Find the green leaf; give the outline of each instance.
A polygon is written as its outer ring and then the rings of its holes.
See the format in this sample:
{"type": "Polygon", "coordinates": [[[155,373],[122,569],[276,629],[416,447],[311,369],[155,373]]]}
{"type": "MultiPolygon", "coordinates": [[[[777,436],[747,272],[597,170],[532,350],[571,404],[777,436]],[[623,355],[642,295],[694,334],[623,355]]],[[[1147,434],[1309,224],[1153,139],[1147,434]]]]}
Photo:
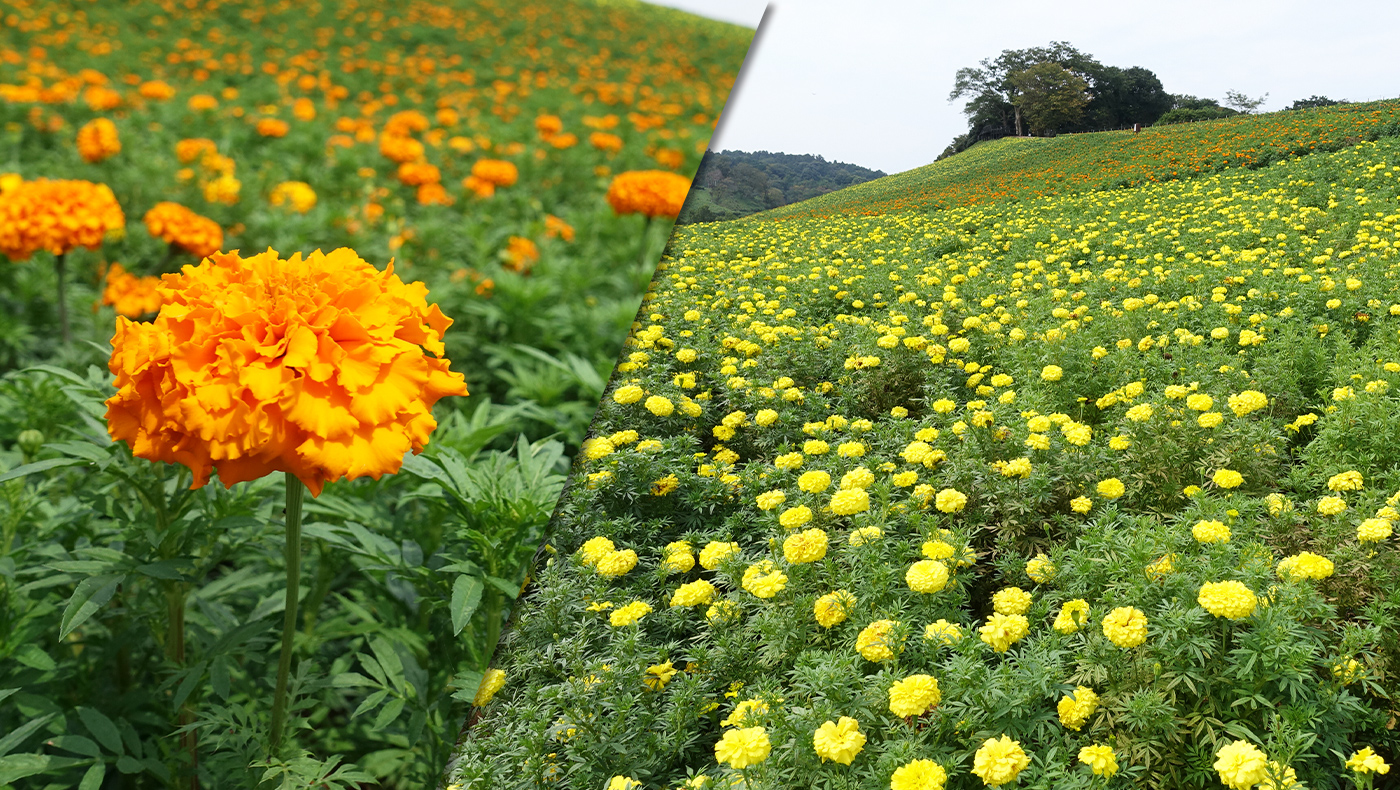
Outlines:
{"type": "Polygon", "coordinates": [[[78,790],[99,790],[106,773],[106,765],[102,762],[98,762],[90,767],[83,777],[78,786],[78,790]]]}
{"type": "Polygon", "coordinates": [[[96,737],[98,741],[111,752],[118,755],[124,755],[124,750],[118,729],[111,719],[96,709],[80,706],[75,709],[79,717],[90,732],[96,737]]]}
{"type": "Polygon", "coordinates": [[[35,644],[23,644],[13,654],[14,659],[24,665],[42,671],[52,671],[57,667],[53,658],[35,644]]]}
{"type": "Polygon", "coordinates": [[[453,584],[450,608],[454,636],[460,633],[469,622],[480,603],[484,586],[481,580],[477,577],[465,575],[459,575],[453,584]]]}
{"type": "Polygon", "coordinates": [[[520,585],[499,577],[488,575],[486,580],[505,594],[509,599],[514,599],[520,591],[520,585]]]}
{"type": "Polygon", "coordinates": [[[362,702],[352,714],[351,719],[355,718],[379,705],[389,694],[389,689],[382,689],[373,693],[362,702]]]}
{"type": "Polygon", "coordinates": [[[184,678],[175,693],[172,703],[173,707],[177,708],[183,705],[185,701],[198,683],[202,678],[206,663],[200,662],[188,670],[184,678]]]}
{"type": "Polygon", "coordinates": [[[227,656],[220,655],[212,659],[210,667],[210,680],[212,689],[222,699],[227,700],[230,693],[231,678],[227,656]]]}
{"type": "Polygon", "coordinates": [[[62,458],[48,459],[20,466],[6,473],[0,475],[0,483],[52,469],[89,463],[86,459],[62,458]]]}
{"type": "Polygon", "coordinates": [[[111,599],[119,584],[125,580],[126,574],[103,574],[87,578],[80,582],[67,604],[61,620],[60,638],[65,638],[78,626],[94,614],[111,599]]]}
{"type": "Polygon", "coordinates": [[[394,698],[387,703],[379,712],[371,728],[376,731],[383,731],[398,718],[404,707],[406,701],[402,698],[394,698]]]}
{"type": "Polygon", "coordinates": [[[28,722],[18,727],[0,739],[0,756],[6,755],[23,741],[27,737],[57,715],[56,713],[51,713],[28,722]]]}
{"type": "Polygon", "coordinates": [[[37,774],[48,769],[51,759],[48,755],[36,754],[16,754],[0,758],[0,785],[12,783],[20,779],[37,774]]]}
{"type": "Polygon", "coordinates": [[[150,577],[165,580],[179,581],[185,578],[184,572],[191,568],[191,563],[186,559],[170,559],[142,565],[135,568],[137,572],[150,577]]]}
{"type": "Polygon", "coordinates": [[[121,773],[130,774],[140,773],[145,767],[141,762],[129,756],[122,756],[117,761],[116,766],[121,773]]]}
{"type": "Polygon", "coordinates": [[[45,743],[67,751],[91,757],[100,757],[102,753],[98,745],[87,737],[79,735],[59,735],[50,739],[45,743]]]}

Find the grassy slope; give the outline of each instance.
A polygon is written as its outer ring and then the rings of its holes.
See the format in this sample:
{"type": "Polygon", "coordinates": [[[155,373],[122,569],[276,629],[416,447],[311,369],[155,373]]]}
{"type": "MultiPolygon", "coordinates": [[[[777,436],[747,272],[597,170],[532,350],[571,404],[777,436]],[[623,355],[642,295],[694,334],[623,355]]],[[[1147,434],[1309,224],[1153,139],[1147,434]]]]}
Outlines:
{"type": "Polygon", "coordinates": [[[1400,99],[1306,110],[1274,113],[1147,129],[1138,134],[1116,131],[1043,138],[1010,138],[980,144],[951,158],[757,215],[761,219],[782,219],[843,214],[872,214],[909,209],[927,210],[1129,186],[1206,174],[1240,166],[1256,167],[1291,156],[1343,148],[1361,140],[1400,134],[1400,99]]]}

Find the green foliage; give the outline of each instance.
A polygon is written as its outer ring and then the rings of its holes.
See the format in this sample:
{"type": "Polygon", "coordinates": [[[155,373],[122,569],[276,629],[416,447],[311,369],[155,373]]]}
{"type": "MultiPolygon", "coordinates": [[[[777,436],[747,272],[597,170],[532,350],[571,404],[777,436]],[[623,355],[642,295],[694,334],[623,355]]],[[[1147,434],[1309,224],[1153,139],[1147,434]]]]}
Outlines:
{"type": "Polygon", "coordinates": [[[883,172],[837,162],[828,162],[821,156],[760,152],[707,151],[697,171],[693,188],[677,220],[678,224],[736,219],[755,212],[801,201],[848,186],[885,176],[883,172]]]}

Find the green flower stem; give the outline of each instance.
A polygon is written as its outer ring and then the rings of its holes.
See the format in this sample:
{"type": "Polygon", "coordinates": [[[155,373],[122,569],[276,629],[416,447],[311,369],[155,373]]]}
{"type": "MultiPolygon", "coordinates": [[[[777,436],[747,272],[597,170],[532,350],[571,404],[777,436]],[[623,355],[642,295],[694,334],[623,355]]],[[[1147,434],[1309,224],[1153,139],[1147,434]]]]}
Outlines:
{"type": "MultiPolygon", "coordinates": [[[[176,667],[184,667],[186,662],[185,649],[185,612],[189,588],[188,582],[168,582],[166,586],[167,610],[167,629],[165,649],[166,656],[176,667]]],[[[180,733],[181,746],[189,755],[189,763],[174,782],[173,787],[187,787],[191,790],[199,790],[197,734],[193,730],[180,733]]],[[[183,728],[194,721],[194,710],[187,700],[181,707],[178,716],[179,726],[183,728]]]]}
{"type": "Polygon", "coordinates": [[[294,475],[285,472],[286,496],[285,527],[286,531],[285,551],[286,569],[286,600],[281,648],[273,706],[268,758],[275,760],[279,757],[286,715],[288,677],[290,672],[293,644],[296,628],[300,578],[301,540],[301,514],[304,486],[294,475]]]}
{"type": "Polygon", "coordinates": [[[55,256],[55,269],[57,280],[57,288],[58,310],[61,327],[62,342],[67,346],[70,342],[70,333],[66,299],[65,274],[65,261],[66,253],[55,256]]]}
{"type": "Polygon", "coordinates": [[[650,248],[651,230],[655,222],[655,217],[647,214],[642,234],[641,257],[640,264],[645,267],[652,263],[649,252],[650,248]]]}

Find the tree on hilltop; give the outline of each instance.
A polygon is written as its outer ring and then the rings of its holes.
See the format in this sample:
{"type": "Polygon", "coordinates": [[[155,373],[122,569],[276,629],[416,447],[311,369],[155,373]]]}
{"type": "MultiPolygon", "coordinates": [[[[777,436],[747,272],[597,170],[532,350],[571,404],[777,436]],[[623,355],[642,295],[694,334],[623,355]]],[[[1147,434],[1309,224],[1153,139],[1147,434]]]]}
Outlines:
{"type": "Polygon", "coordinates": [[[1309,109],[1350,103],[1345,100],[1333,100],[1325,96],[1318,96],[1316,95],[1306,99],[1295,100],[1286,110],[1292,110],[1309,109]]]}
{"type": "Polygon", "coordinates": [[[1032,134],[1041,135],[1077,121],[1083,114],[1085,106],[1089,103],[1087,80],[1069,71],[1056,62],[1042,62],[1009,74],[1007,80],[1015,90],[1013,105],[1017,111],[1017,122],[1024,115],[1032,134]]]}
{"type": "Polygon", "coordinates": [[[1268,99],[1268,92],[1256,99],[1234,90],[1227,90],[1224,104],[1243,113],[1252,114],[1268,99]]]}

